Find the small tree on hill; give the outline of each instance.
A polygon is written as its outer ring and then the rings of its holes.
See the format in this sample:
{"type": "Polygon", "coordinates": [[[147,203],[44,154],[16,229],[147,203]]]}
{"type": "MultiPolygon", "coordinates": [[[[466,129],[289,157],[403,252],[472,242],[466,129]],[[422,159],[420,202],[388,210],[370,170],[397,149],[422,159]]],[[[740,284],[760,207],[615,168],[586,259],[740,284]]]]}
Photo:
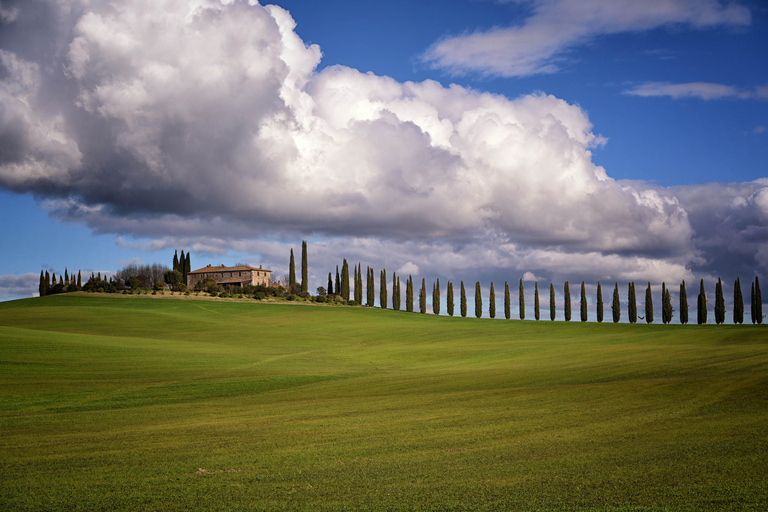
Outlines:
{"type": "Polygon", "coordinates": [[[604,315],[604,307],[603,302],[602,291],[600,282],[598,282],[597,286],[596,309],[596,315],[598,323],[602,323],[604,315]]]}
{"type": "Polygon", "coordinates": [[[540,320],[540,302],[539,295],[538,284],[539,283],[535,282],[534,306],[534,311],[535,319],[536,321],[540,320]]]}
{"type": "Polygon", "coordinates": [[[571,321],[571,300],[569,288],[569,283],[567,280],[564,285],[564,311],[565,321],[571,321]]]}
{"type": "Polygon", "coordinates": [[[715,313],[715,320],[718,325],[724,323],[725,309],[724,299],[722,287],[722,283],[720,278],[718,278],[718,282],[716,284],[716,293],[714,313],[715,313]]]}
{"type": "Polygon", "coordinates": [[[524,286],[522,277],[519,282],[519,316],[520,320],[525,320],[525,305],[524,286]]]}
{"type": "Polygon", "coordinates": [[[346,258],[343,261],[341,275],[341,296],[345,301],[349,302],[350,292],[350,279],[348,265],[346,258]]]}
{"type": "Polygon", "coordinates": [[[334,287],[332,274],[330,271],[328,275],[327,295],[334,295],[334,287]]]}
{"type": "Polygon", "coordinates": [[[613,294],[612,307],[612,318],[614,323],[618,323],[620,320],[620,300],[618,286],[616,282],[613,294]]]}
{"type": "Polygon", "coordinates": [[[700,290],[699,294],[697,298],[697,322],[699,325],[707,323],[707,302],[706,293],[704,287],[703,279],[701,279],[700,284],[700,290]]]}
{"type": "Polygon", "coordinates": [[[491,282],[490,290],[489,295],[489,314],[490,318],[494,319],[495,317],[496,312],[495,301],[495,292],[493,282],[491,282]]]}
{"type": "Polygon", "coordinates": [[[685,326],[688,322],[688,306],[686,285],[684,280],[680,283],[679,305],[680,311],[679,315],[681,324],[685,326]]]}
{"type": "Polygon", "coordinates": [[[387,283],[386,270],[382,269],[380,273],[380,298],[379,296],[380,303],[380,309],[387,309],[388,298],[387,283]]]}
{"type": "Polygon", "coordinates": [[[510,293],[508,284],[505,280],[504,299],[504,311],[505,319],[509,320],[511,316],[510,293]]]}
{"type": "Polygon", "coordinates": [[[421,287],[419,295],[419,306],[421,315],[426,313],[426,302],[427,298],[426,296],[427,292],[426,291],[425,278],[423,278],[421,287]]]}
{"type": "Polygon", "coordinates": [[[406,284],[406,312],[413,312],[413,303],[414,299],[413,294],[413,286],[412,277],[410,274],[406,284]]]}
{"type": "Polygon", "coordinates": [[[460,286],[460,312],[462,317],[467,317],[467,301],[465,287],[462,279],[460,286]]]}
{"type": "Polygon", "coordinates": [[[631,281],[628,286],[628,319],[631,324],[637,323],[637,301],[635,283],[631,281]]]}
{"type": "Polygon", "coordinates": [[[734,286],[734,305],[733,318],[735,324],[743,324],[744,308],[743,299],[743,295],[741,289],[740,280],[737,276],[734,286]]]}
{"type": "Polygon", "coordinates": [[[652,292],[650,282],[649,282],[646,290],[645,301],[645,318],[647,323],[649,324],[653,323],[653,309],[652,292]]]}
{"type": "Polygon", "coordinates": [[[291,290],[291,294],[296,292],[296,281],[295,262],[294,255],[292,247],[290,250],[289,267],[289,276],[288,289],[291,290]]]}
{"type": "Polygon", "coordinates": [[[553,283],[551,283],[550,288],[550,321],[554,321],[556,317],[556,304],[555,293],[553,283]]]}
{"type": "Polygon", "coordinates": [[[452,317],[454,314],[454,296],[453,285],[449,280],[447,287],[447,296],[446,298],[448,315],[452,317]]]}
{"type": "Polygon", "coordinates": [[[437,279],[433,291],[433,312],[435,315],[439,315],[441,307],[440,286],[439,279],[437,279]]]}
{"type": "Polygon", "coordinates": [[[482,315],[482,304],[481,287],[479,282],[476,282],[475,293],[475,316],[480,319],[482,315]]]}
{"type": "Polygon", "coordinates": [[[580,312],[580,319],[582,322],[586,322],[588,318],[587,311],[587,301],[584,281],[582,281],[581,286],[580,312]]]}
{"type": "Polygon", "coordinates": [[[392,282],[393,286],[392,305],[394,310],[399,311],[400,309],[400,297],[399,278],[395,272],[393,272],[392,282]]]}

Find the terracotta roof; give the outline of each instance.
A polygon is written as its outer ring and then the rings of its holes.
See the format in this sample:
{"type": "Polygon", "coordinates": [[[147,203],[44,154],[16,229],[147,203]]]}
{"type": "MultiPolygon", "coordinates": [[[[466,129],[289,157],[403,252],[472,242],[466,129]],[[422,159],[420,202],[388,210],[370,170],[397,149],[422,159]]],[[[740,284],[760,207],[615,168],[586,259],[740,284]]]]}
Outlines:
{"type": "Polygon", "coordinates": [[[237,266],[229,267],[221,265],[217,266],[209,266],[211,265],[189,272],[189,274],[205,273],[210,272],[220,272],[243,271],[250,271],[248,270],[271,272],[271,270],[260,268],[253,267],[248,265],[244,266],[237,266]]]}

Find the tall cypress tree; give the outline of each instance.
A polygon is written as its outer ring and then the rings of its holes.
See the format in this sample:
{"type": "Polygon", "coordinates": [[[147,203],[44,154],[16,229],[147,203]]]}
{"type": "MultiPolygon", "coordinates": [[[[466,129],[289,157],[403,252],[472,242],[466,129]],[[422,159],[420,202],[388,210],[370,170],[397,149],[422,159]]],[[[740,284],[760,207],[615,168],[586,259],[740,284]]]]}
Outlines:
{"type": "Polygon", "coordinates": [[[392,297],[392,305],[394,310],[399,311],[400,307],[400,300],[399,279],[397,276],[396,272],[393,272],[392,280],[392,290],[393,288],[392,297]]]}
{"type": "Polygon", "coordinates": [[[434,287],[433,296],[433,312],[435,315],[439,315],[441,307],[440,286],[439,280],[438,278],[434,287]]]}
{"type": "Polygon", "coordinates": [[[302,241],[302,277],[301,290],[302,294],[308,294],[308,262],[307,245],[306,241],[302,241]]]}
{"type": "Polygon", "coordinates": [[[475,293],[475,316],[480,319],[482,315],[482,304],[481,287],[479,282],[476,282],[475,293]]]}
{"type": "Polygon", "coordinates": [[[178,269],[177,269],[182,275],[182,277],[186,284],[186,279],[184,279],[185,269],[185,263],[186,259],[184,251],[182,250],[180,254],[178,265],[178,269]]]}
{"type": "Polygon", "coordinates": [[[525,320],[525,306],[524,287],[522,277],[519,282],[519,316],[520,320],[525,320]]]}
{"type": "Polygon", "coordinates": [[[603,302],[602,291],[600,282],[598,282],[597,286],[596,309],[596,315],[598,323],[602,323],[604,314],[604,307],[603,302]]]}
{"type": "Polygon", "coordinates": [[[328,275],[327,294],[329,295],[333,295],[334,293],[333,281],[332,274],[330,271],[328,275]]]}
{"type": "Polygon", "coordinates": [[[535,320],[540,320],[540,304],[539,295],[538,284],[536,281],[535,283],[534,307],[535,320]]]}
{"type": "Polygon", "coordinates": [[[359,262],[356,268],[357,268],[355,284],[355,289],[354,293],[355,299],[358,305],[362,305],[363,301],[363,291],[362,270],[361,265],[359,262]]]}
{"type": "Polygon", "coordinates": [[[178,250],[175,250],[174,256],[173,259],[173,265],[172,270],[178,271],[180,270],[179,265],[178,250]]]}
{"type": "Polygon", "coordinates": [[[647,323],[649,324],[653,323],[654,318],[653,311],[652,291],[651,286],[649,281],[646,291],[645,300],[645,318],[647,323]]]}
{"type": "Polygon", "coordinates": [[[554,322],[556,315],[556,304],[555,293],[553,283],[551,283],[550,288],[550,320],[554,322]]]}
{"type": "Polygon", "coordinates": [[[758,325],[762,324],[763,318],[763,312],[762,314],[763,309],[761,292],[759,283],[759,279],[756,275],[755,280],[755,286],[756,308],[756,313],[757,321],[758,325]]]}
{"type": "Polygon", "coordinates": [[[737,276],[734,286],[734,308],[733,315],[735,324],[743,324],[744,308],[743,299],[743,295],[741,289],[740,280],[737,276]]]}
{"type": "Polygon", "coordinates": [[[350,297],[350,287],[348,263],[346,259],[343,259],[342,269],[341,276],[341,296],[344,300],[348,302],[350,297]]]}
{"type": "Polygon", "coordinates": [[[621,314],[620,309],[620,300],[618,287],[618,283],[615,283],[615,286],[613,294],[612,305],[612,319],[614,323],[619,323],[621,314]]]}
{"type": "Polygon", "coordinates": [[[637,301],[635,283],[631,281],[628,285],[628,319],[631,324],[637,323],[637,301]]]}
{"type": "Polygon", "coordinates": [[[582,281],[581,286],[580,314],[580,318],[582,322],[586,322],[588,318],[587,307],[587,301],[584,281],[582,281]]]}
{"type": "Polygon", "coordinates": [[[414,299],[413,294],[413,286],[412,277],[410,274],[406,284],[406,311],[410,313],[413,312],[413,303],[414,299]]]}
{"type": "Polygon", "coordinates": [[[700,291],[697,300],[697,322],[699,325],[707,323],[707,304],[706,293],[704,287],[703,279],[701,279],[700,286],[700,291]]]}
{"type": "Polygon", "coordinates": [[[667,316],[666,293],[666,289],[665,282],[662,282],[662,323],[666,325],[668,323],[667,316]]]}
{"type": "Polygon", "coordinates": [[[367,304],[369,307],[373,307],[375,302],[375,282],[374,271],[372,268],[368,268],[368,272],[369,278],[368,276],[367,297],[367,304]]]}
{"type": "Polygon", "coordinates": [[[467,301],[465,287],[462,279],[460,286],[460,308],[461,316],[466,318],[467,314],[467,301]]]}
{"type": "Polygon", "coordinates": [[[756,306],[755,289],[754,280],[751,285],[751,292],[750,296],[751,300],[751,307],[750,312],[752,325],[756,323],[756,306]]]}
{"type": "Polygon", "coordinates": [[[358,282],[357,269],[357,265],[353,265],[352,288],[351,292],[353,301],[358,302],[358,289],[359,291],[358,282]]]}
{"type": "Polygon", "coordinates": [[[714,308],[715,315],[715,320],[718,325],[724,323],[725,309],[724,299],[722,285],[721,280],[719,277],[716,286],[716,290],[715,309],[714,308]]]}
{"type": "Polygon", "coordinates": [[[341,288],[341,283],[339,269],[338,264],[336,267],[335,286],[334,288],[336,295],[340,296],[342,295],[341,288]]]}
{"type": "Polygon", "coordinates": [[[292,247],[290,250],[289,267],[289,278],[288,282],[289,290],[293,293],[297,283],[296,282],[295,262],[294,255],[292,247]]]}
{"type": "Polygon", "coordinates": [[[680,285],[680,289],[679,304],[680,311],[679,315],[681,324],[685,326],[688,322],[688,310],[687,293],[685,281],[683,280],[680,285]]]}
{"type": "Polygon", "coordinates": [[[41,270],[39,281],[39,296],[42,297],[46,295],[47,291],[45,285],[45,278],[43,270],[41,270]]]}
{"type": "Polygon", "coordinates": [[[81,277],[81,273],[82,272],[78,271],[77,284],[78,290],[81,290],[82,288],[81,277]]]}
{"type": "Polygon", "coordinates": [[[564,289],[564,311],[565,321],[571,321],[571,299],[569,287],[569,282],[565,280],[564,289]]]}
{"type": "Polygon", "coordinates": [[[382,269],[380,273],[380,298],[379,296],[380,304],[380,309],[387,309],[388,297],[386,271],[385,269],[382,269]]]}
{"type": "Polygon", "coordinates": [[[68,271],[67,267],[65,267],[64,284],[64,285],[68,285],[69,283],[69,278],[68,271]]]}
{"type": "Polygon", "coordinates": [[[447,304],[447,311],[451,318],[454,314],[454,296],[453,285],[449,280],[447,287],[447,298],[446,296],[447,304]]]}
{"type": "Polygon", "coordinates": [[[511,304],[509,288],[508,284],[505,280],[504,299],[504,309],[505,319],[509,320],[511,316],[511,304]]]}
{"type": "Polygon", "coordinates": [[[495,292],[493,282],[491,282],[489,296],[489,315],[491,319],[495,318],[496,311],[495,302],[495,292]]]}
{"type": "Polygon", "coordinates": [[[419,306],[421,315],[426,313],[426,299],[427,301],[426,293],[427,295],[426,289],[425,278],[423,278],[419,296],[419,306]]]}
{"type": "Polygon", "coordinates": [[[187,285],[188,281],[188,275],[191,271],[191,261],[190,252],[188,251],[186,255],[183,276],[183,280],[185,285],[187,285]]]}

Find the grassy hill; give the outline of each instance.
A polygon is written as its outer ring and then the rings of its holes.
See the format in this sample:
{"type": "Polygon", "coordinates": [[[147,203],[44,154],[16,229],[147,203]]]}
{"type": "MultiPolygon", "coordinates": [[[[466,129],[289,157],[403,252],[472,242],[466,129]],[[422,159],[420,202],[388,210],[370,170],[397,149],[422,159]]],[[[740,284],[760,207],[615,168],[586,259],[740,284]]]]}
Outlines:
{"type": "Polygon", "coordinates": [[[0,304],[0,510],[767,510],[768,502],[768,333],[765,327],[628,325],[449,318],[371,309],[120,297],[54,296],[0,304]]]}

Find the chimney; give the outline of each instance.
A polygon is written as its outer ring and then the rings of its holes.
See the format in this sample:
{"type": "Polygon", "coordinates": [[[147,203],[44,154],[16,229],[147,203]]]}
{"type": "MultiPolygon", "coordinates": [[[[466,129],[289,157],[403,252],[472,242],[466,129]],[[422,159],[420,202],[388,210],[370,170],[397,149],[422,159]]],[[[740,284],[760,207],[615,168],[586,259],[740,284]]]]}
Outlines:
{"type": "Polygon", "coordinates": [[[260,264],[259,269],[262,269],[264,267],[261,265],[260,264]]]}

